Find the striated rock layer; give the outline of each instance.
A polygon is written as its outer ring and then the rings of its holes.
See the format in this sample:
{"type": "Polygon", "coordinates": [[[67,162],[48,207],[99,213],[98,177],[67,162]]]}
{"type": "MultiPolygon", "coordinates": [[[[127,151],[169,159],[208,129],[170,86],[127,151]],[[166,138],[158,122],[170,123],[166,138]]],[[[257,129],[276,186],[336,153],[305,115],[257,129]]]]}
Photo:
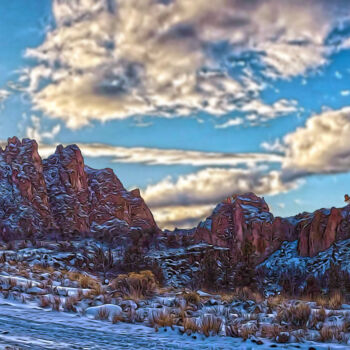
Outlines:
{"type": "Polygon", "coordinates": [[[35,141],[27,139],[20,140],[15,137],[9,139],[7,145],[4,150],[0,148],[0,232],[3,238],[13,235],[25,238],[54,232],[66,234],[78,234],[91,232],[98,236],[111,237],[131,233],[157,235],[160,231],[155,222],[152,214],[141,197],[139,190],[127,191],[111,169],[96,170],[86,166],[79,148],[75,144],[67,147],[58,146],[55,153],[47,159],[41,160],[38,151],[38,146],[35,141]]]}

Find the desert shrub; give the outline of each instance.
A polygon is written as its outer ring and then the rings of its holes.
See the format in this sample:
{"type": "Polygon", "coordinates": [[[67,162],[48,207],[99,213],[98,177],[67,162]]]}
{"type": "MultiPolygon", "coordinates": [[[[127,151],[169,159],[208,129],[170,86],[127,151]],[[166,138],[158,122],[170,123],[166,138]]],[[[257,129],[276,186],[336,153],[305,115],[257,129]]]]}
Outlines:
{"type": "Polygon", "coordinates": [[[55,296],[51,298],[51,300],[52,310],[57,311],[59,311],[60,310],[61,300],[59,296],[55,296]]]}
{"type": "Polygon", "coordinates": [[[340,309],[343,303],[344,303],[344,299],[343,294],[339,291],[335,291],[330,295],[329,302],[329,308],[334,309],[332,310],[339,309],[340,309]]]}
{"type": "Polygon", "coordinates": [[[39,306],[43,308],[49,307],[51,304],[51,303],[50,299],[46,296],[40,296],[39,301],[39,306]]]}
{"type": "Polygon", "coordinates": [[[66,298],[64,304],[64,311],[69,312],[75,312],[77,311],[76,307],[77,301],[78,303],[77,297],[71,296],[66,298]]]}
{"type": "Polygon", "coordinates": [[[98,282],[97,281],[97,280],[92,277],[88,275],[79,274],[78,280],[80,287],[84,289],[89,288],[94,288],[98,282]]]}
{"type": "Polygon", "coordinates": [[[324,325],[319,332],[320,336],[319,340],[322,342],[328,342],[336,339],[340,337],[340,330],[337,326],[331,325],[324,325]]]}
{"type": "Polygon", "coordinates": [[[150,313],[148,320],[150,325],[155,328],[160,327],[173,327],[175,323],[175,318],[173,314],[166,308],[164,308],[160,310],[155,310],[150,313]]]}
{"type": "Polygon", "coordinates": [[[123,317],[120,315],[116,313],[114,315],[113,313],[112,319],[112,323],[115,324],[120,322],[123,321],[123,317]]]}
{"type": "Polygon", "coordinates": [[[220,333],[223,322],[221,318],[220,317],[216,317],[213,315],[204,315],[200,317],[199,325],[200,331],[207,337],[211,335],[217,335],[220,333]]]}
{"type": "Polygon", "coordinates": [[[192,304],[197,305],[201,302],[200,297],[198,293],[194,291],[192,291],[183,294],[183,297],[187,304],[192,304]]]}
{"type": "Polygon", "coordinates": [[[122,274],[112,281],[111,286],[129,298],[137,300],[151,295],[155,292],[157,286],[157,282],[152,271],[146,270],[139,273],[132,272],[128,274],[122,274]]]}
{"type": "Polygon", "coordinates": [[[254,324],[244,324],[240,329],[240,336],[243,340],[247,340],[248,339],[252,336],[256,334],[257,330],[257,326],[254,324]]]}
{"type": "Polygon", "coordinates": [[[261,336],[265,338],[276,339],[278,335],[282,332],[282,328],[280,325],[274,324],[263,324],[261,328],[261,336]]]}
{"type": "Polygon", "coordinates": [[[190,334],[195,333],[199,331],[199,326],[196,321],[196,319],[192,318],[184,318],[183,320],[183,324],[184,332],[190,334]]]}
{"type": "Polygon", "coordinates": [[[278,312],[277,316],[277,320],[280,322],[285,322],[289,323],[293,326],[296,327],[305,328],[309,319],[311,313],[311,309],[309,305],[305,303],[297,303],[299,304],[287,306],[289,305],[286,305],[282,306],[278,312]]]}
{"type": "Polygon", "coordinates": [[[95,316],[95,319],[100,320],[108,320],[110,315],[110,311],[107,308],[103,307],[101,308],[99,308],[98,311],[95,316]]]}

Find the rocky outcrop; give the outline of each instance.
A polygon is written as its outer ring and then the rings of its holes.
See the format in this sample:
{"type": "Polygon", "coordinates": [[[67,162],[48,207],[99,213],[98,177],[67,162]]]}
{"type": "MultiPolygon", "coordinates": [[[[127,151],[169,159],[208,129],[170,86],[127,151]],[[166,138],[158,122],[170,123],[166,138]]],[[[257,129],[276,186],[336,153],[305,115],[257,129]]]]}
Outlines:
{"type": "Polygon", "coordinates": [[[346,239],[350,237],[350,206],[343,208],[321,209],[309,214],[297,224],[296,229],[299,238],[298,245],[298,250],[300,255],[305,257],[308,256],[312,257],[318,254],[318,253],[327,249],[336,241],[346,239]]]}
{"type": "Polygon", "coordinates": [[[287,218],[274,217],[269,211],[268,206],[263,198],[258,197],[252,193],[237,195],[228,198],[217,206],[210,217],[198,225],[195,232],[195,241],[200,242],[207,242],[216,246],[229,248],[234,256],[238,256],[242,250],[243,244],[247,239],[253,245],[258,261],[262,260],[278,249],[283,241],[298,240],[298,251],[300,255],[312,257],[329,248],[334,242],[350,238],[350,205],[344,208],[321,209],[311,213],[303,213],[287,218]]]}
{"type": "Polygon", "coordinates": [[[38,153],[38,146],[35,141],[27,139],[20,141],[16,137],[8,139],[8,144],[3,151],[0,147],[0,232],[4,238],[11,235],[27,237],[54,232],[69,234],[93,233],[97,236],[118,236],[134,233],[156,235],[160,232],[149,209],[141,198],[139,190],[127,191],[111,169],[96,170],[86,166],[79,148],[75,145],[64,147],[60,144],[52,156],[42,161],[38,153]]]}
{"type": "Polygon", "coordinates": [[[248,193],[243,195],[237,195],[228,198],[219,204],[213,211],[212,215],[198,225],[195,234],[195,239],[199,242],[203,241],[217,246],[229,248],[234,256],[238,256],[241,251],[245,241],[251,242],[254,247],[258,260],[263,259],[280,246],[283,241],[288,241],[296,239],[295,231],[295,227],[290,220],[277,217],[276,218],[270,213],[269,208],[264,199],[259,197],[252,193],[248,193]]]}

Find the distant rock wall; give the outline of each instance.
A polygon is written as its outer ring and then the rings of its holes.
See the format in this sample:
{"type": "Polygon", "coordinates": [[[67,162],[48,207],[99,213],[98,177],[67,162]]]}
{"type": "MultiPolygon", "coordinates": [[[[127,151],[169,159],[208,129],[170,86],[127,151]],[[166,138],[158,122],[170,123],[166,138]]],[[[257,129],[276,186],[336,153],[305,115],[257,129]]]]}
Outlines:
{"type": "Polygon", "coordinates": [[[0,147],[0,234],[5,238],[12,235],[27,237],[56,231],[66,234],[75,234],[91,232],[101,235],[114,235],[127,234],[133,232],[156,234],[160,232],[149,209],[141,197],[139,190],[127,191],[111,169],[96,170],[85,166],[83,157],[79,149],[75,144],[66,147],[58,146],[55,153],[47,159],[42,161],[38,153],[38,144],[33,140],[25,139],[21,141],[16,137],[8,139],[8,144],[3,151],[0,147]]]}

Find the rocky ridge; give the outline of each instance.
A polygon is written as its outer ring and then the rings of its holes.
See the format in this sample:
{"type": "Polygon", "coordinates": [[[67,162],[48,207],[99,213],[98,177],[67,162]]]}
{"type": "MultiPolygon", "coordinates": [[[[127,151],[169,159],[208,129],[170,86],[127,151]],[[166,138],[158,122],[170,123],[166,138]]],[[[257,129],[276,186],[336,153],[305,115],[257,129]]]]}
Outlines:
{"type": "Polygon", "coordinates": [[[0,234],[2,239],[19,238],[31,238],[40,235],[46,237],[59,234],[78,237],[87,233],[96,238],[128,240],[141,242],[142,246],[148,247],[152,237],[166,237],[173,246],[180,248],[190,244],[204,243],[217,247],[227,249],[238,258],[246,242],[252,243],[258,263],[263,260],[279,248],[284,241],[298,241],[298,253],[302,256],[314,256],[330,247],[334,242],[350,238],[350,207],[317,210],[313,213],[304,213],[288,218],[274,217],[264,199],[252,193],[231,196],[218,204],[211,215],[192,230],[182,230],[161,232],[156,223],[150,210],[142,198],[138,189],[127,191],[111,169],[96,170],[86,166],[80,150],[75,144],[65,147],[59,145],[53,155],[43,161],[38,152],[38,145],[34,140],[13,138],[9,138],[5,149],[0,148],[0,234]]]}
{"type": "Polygon", "coordinates": [[[151,212],[141,197],[139,190],[127,191],[111,169],[96,170],[86,166],[80,150],[75,144],[65,147],[59,145],[54,154],[47,159],[42,160],[38,153],[38,145],[34,140],[24,139],[20,141],[17,137],[9,138],[6,148],[0,150],[0,232],[4,240],[12,235],[16,237],[27,238],[33,237],[39,234],[45,235],[57,233],[68,235],[77,235],[90,232],[94,233],[98,236],[108,237],[134,233],[156,235],[160,232],[151,212]]]}

